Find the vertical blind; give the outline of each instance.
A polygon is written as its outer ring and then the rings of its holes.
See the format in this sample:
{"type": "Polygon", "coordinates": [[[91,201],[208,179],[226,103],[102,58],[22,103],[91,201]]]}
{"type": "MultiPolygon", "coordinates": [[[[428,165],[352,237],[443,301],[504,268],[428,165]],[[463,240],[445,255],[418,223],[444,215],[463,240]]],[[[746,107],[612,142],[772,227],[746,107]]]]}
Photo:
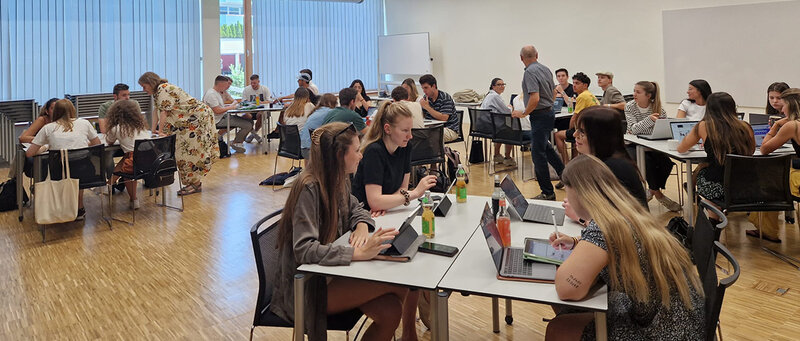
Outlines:
{"type": "Polygon", "coordinates": [[[268,86],[275,95],[293,93],[297,86],[296,78],[299,70],[307,68],[313,71],[313,81],[322,92],[338,93],[341,88],[348,87],[353,79],[361,79],[368,90],[377,88],[378,75],[377,66],[378,59],[377,38],[383,31],[383,0],[365,0],[361,3],[284,0],[253,0],[254,52],[254,72],[259,74],[262,83],[268,86]]]}
{"type": "Polygon", "coordinates": [[[0,0],[0,100],[35,99],[41,103],[52,97],[62,97],[66,94],[110,93],[115,83],[126,83],[134,90],[140,90],[136,80],[145,71],[153,71],[196,96],[201,95],[202,70],[201,65],[202,48],[199,0],[0,0]]]}

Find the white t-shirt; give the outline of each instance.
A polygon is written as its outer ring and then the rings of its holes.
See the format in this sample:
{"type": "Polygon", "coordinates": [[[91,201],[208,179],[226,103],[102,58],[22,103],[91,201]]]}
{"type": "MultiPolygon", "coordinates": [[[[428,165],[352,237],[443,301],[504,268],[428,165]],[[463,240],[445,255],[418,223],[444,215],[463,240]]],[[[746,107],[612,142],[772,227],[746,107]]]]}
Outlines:
{"type": "Polygon", "coordinates": [[[305,103],[303,116],[297,117],[291,117],[285,116],[284,119],[286,125],[298,125],[298,131],[302,131],[309,115],[313,112],[315,108],[314,104],[310,103],[305,103]]]}
{"type": "Polygon", "coordinates": [[[314,94],[318,96],[319,94],[319,90],[315,83],[312,82],[314,81],[310,81],[309,84],[309,88],[314,94]]]}
{"type": "Polygon", "coordinates": [[[678,109],[686,112],[686,118],[693,120],[697,120],[698,121],[703,119],[704,117],[706,107],[705,105],[701,106],[697,104],[686,99],[681,102],[678,109]]]}
{"type": "MultiPolygon", "coordinates": [[[[224,102],[221,94],[213,88],[210,88],[205,94],[202,99],[203,102],[207,104],[211,108],[224,106],[224,102]]],[[[219,123],[223,117],[225,113],[220,114],[215,114],[215,123],[219,123]]]]}
{"type": "Polygon", "coordinates": [[[413,128],[424,128],[424,119],[423,115],[422,108],[419,102],[412,102],[404,100],[399,102],[405,106],[411,112],[413,121],[413,128]]]}
{"type": "MultiPolygon", "coordinates": [[[[518,95],[514,98],[513,103],[513,109],[517,111],[523,111],[524,113],[525,107],[525,106],[522,98],[523,97],[518,95]]],[[[525,131],[529,131],[532,129],[531,126],[530,117],[520,118],[520,125],[522,130],[525,131]]]]}
{"type": "Polygon", "coordinates": [[[264,85],[259,85],[259,88],[255,90],[249,85],[245,87],[242,93],[242,99],[246,101],[255,102],[257,96],[259,97],[261,102],[271,102],[272,98],[270,90],[264,85]]]}
{"type": "Polygon", "coordinates": [[[135,140],[142,139],[148,139],[151,137],[149,132],[146,130],[141,130],[137,132],[132,136],[120,136],[120,128],[121,127],[117,126],[106,132],[106,142],[110,145],[119,140],[121,149],[126,153],[134,151],[135,144],[135,140]]]}
{"type": "Polygon", "coordinates": [[[97,132],[90,122],[84,119],[78,118],[73,120],[73,126],[71,131],[64,131],[63,127],[56,122],[49,123],[43,126],[33,139],[32,143],[40,146],[49,145],[49,150],[76,149],[88,147],[89,141],[97,137],[97,132]]]}

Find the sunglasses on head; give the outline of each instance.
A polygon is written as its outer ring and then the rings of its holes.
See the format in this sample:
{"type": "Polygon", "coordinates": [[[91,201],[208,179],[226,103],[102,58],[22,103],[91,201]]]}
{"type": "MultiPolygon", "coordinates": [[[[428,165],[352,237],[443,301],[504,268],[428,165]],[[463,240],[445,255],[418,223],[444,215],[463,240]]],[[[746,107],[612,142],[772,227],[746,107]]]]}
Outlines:
{"type": "Polygon", "coordinates": [[[352,130],[355,133],[357,133],[357,131],[353,123],[351,121],[348,126],[343,129],[334,136],[334,141],[339,136],[344,133],[348,130],[352,130]]]}

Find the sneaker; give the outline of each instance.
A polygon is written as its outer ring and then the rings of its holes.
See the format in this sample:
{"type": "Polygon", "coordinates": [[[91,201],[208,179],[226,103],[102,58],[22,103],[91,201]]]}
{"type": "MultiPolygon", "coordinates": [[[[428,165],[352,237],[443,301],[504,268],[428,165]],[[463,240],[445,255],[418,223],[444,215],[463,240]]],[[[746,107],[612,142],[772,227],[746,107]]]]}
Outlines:
{"type": "Polygon", "coordinates": [[[548,195],[544,193],[540,193],[540,194],[532,198],[532,199],[537,200],[544,200],[555,201],[556,199],[555,193],[548,195]]]}
{"type": "Polygon", "coordinates": [[[140,208],[140,203],[138,197],[137,199],[131,200],[129,201],[131,210],[132,209],[135,210],[140,208]]]}
{"type": "Polygon", "coordinates": [[[246,149],[244,148],[242,143],[231,143],[231,148],[238,153],[244,153],[246,149]]]}
{"type": "Polygon", "coordinates": [[[494,163],[497,164],[503,163],[505,159],[502,155],[494,155],[493,160],[494,163]]]}
{"type": "Polygon", "coordinates": [[[79,221],[84,220],[85,216],[86,213],[85,208],[79,208],[77,214],[76,219],[74,220],[79,221]]]}
{"type": "Polygon", "coordinates": [[[247,143],[251,143],[254,138],[254,134],[252,133],[251,133],[245,138],[245,142],[247,143]]]}
{"type": "Polygon", "coordinates": [[[653,192],[651,190],[647,190],[646,193],[646,198],[647,202],[648,202],[652,200],[654,196],[653,197],[653,192]]]}
{"type": "Polygon", "coordinates": [[[555,186],[555,188],[560,190],[564,188],[565,186],[562,181],[559,181],[555,186]]]}
{"type": "Polygon", "coordinates": [[[263,142],[263,138],[260,135],[253,133],[251,134],[254,139],[259,143],[261,143],[263,142]]]}
{"type": "Polygon", "coordinates": [[[113,184],[113,189],[120,193],[121,193],[126,189],[125,184],[124,182],[120,182],[114,185],[113,184]]]}
{"type": "Polygon", "coordinates": [[[505,158],[503,162],[503,165],[510,167],[516,167],[517,165],[516,161],[512,158],[508,157],[509,158],[505,158]]]}
{"type": "Polygon", "coordinates": [[[676,202],[665,196],[664,196],[658,199],[657,200],[670,211],[675,212],[681,211],[682,208],[681,205],[676,202]]]}

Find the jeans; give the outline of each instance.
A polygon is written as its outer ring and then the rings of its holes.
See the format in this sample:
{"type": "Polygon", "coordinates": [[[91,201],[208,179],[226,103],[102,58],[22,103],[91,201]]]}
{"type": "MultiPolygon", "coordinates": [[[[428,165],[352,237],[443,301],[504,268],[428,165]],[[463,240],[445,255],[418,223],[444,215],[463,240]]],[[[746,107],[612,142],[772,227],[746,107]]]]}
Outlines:
{"type": "Polygon", "coordinates": [[[559,156],[549,141],[549,137],[554,127],[555,115],[551,108],[535,110],[529,116],[531,122],[532,132],[531,148],[532,158],[534,165],[534,170],[537,181],[542,192],[547,195],[554,195],[554,190],[550,178],[548,163],[553,166],[559,176],[563,173],[564,165],[559,156]]]}

